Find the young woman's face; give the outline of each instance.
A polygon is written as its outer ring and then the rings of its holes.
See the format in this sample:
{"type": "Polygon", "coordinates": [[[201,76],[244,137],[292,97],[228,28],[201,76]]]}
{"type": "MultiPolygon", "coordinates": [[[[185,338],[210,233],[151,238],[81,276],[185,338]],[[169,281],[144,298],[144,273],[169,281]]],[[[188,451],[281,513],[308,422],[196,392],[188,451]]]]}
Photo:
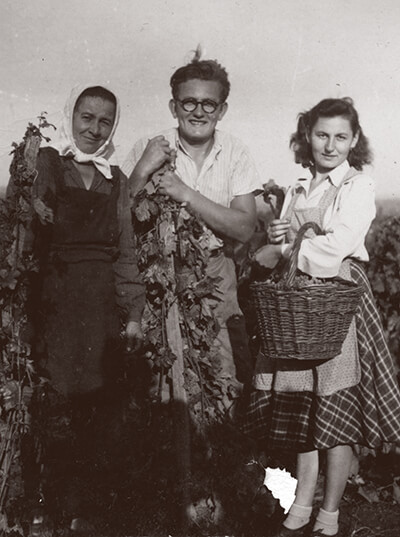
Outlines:
{"type": "Polygon", "coordinates": [[[332,170],[347,160],[350,151],[357,144],[359,133],[354,134],[352,130],[350,122],[346,117],[339,116],[333,117],[320,117],[314,125],[308,137],[314,159],[316,170],[321,173],[326,173],[332,170]]]}
{"type": "Polygon", "coordinates": [[[76,145],[82,152],[89,154],[95,153],[107,140],[111,134],[115,119],[116,106],[112,102],[101,97],[86,96],[81,99],[73,114],[73,123],[72,127],[73,135],[76,145]]]}

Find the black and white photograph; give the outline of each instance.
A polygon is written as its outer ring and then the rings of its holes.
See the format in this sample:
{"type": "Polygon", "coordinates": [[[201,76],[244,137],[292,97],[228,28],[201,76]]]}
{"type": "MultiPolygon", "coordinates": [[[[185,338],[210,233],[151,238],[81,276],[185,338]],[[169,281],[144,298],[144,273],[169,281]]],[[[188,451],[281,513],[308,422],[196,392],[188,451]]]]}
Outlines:
{"type": "Polygon", "coordinates": [[[146,0],[2,0],[0,7],[0,118],[0,537],[400,537],[400,159],[398,137],[400,121],[400,4],[394,0],[146,0]]]}

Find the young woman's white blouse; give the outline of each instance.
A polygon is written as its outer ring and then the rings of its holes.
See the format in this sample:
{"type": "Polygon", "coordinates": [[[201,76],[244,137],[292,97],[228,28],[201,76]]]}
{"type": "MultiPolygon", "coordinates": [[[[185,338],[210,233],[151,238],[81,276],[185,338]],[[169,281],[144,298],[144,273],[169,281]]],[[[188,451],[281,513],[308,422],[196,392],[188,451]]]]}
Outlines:
{"type": "MultiPolygon", "coordinates": [[[[309,239],[304,239],[299,250],[298,268],[302,271],[315,277],[323,278],[337,276],[343,259],[350,257],[363,261],[368,261],[369,257],[365,245],[365,238],[376,213],[375,202],[375,187],[373,179],[367,174],[361,172],[343,183],[333,203],[327,210],[323,219],[323,229],[328,233],[309,239]]],[[[298,191],[300,192],[296,205],[297,210],[316,207],[327,189],[333,184],[338,187],[350,168],[347,160],[331,172],[326,179],[309,193],[312,177],[308,169],[304,176],[298,179],[294,186],[290,188],[286,195],[280,218],[284,218],[293,195],[298,191]]]]}

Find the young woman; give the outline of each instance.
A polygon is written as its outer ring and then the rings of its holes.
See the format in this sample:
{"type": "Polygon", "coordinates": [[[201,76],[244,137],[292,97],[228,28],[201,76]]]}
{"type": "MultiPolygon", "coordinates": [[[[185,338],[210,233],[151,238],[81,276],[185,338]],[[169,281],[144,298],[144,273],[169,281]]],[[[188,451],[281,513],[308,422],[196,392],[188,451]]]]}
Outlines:
{"type": "Polygon", "coordinates": [[[144,289],[139,279],[134,248],[127,181],[116,166],[111,166],[108,160],[114,151],[112,140],[118,121],[119,105],[116,96],[104,87],[75,87],[66,105],[60,140],[55,146],[40,149],[37,163],[37,177],[33,188],[34,208],[37,216],[33,235],[40,260],[40,282],[38,305],[36,312],[37,338],[35,350],[40,375],[48,379],[47,397],[38,405],[35,424],[42,432],[42,440],[46,445],[44,467],[45,500],[50,510],[73,523],[71,529],[78,529],[80,518],[92,513],[98,499],[93,490],[98,482],[102,486],[108,479],[110,466],[104,453],[118,439],[106,438],[115,432],[115,424],[118,420],[120,388],[115,384],[119,374],[123,350],[120,343],[121,321],[125,324],[126,346],[132,348],[142,339],[140,321],[144,300],[144,289]]]}
{"type": "Polygon", "coordinates": [[[308,235],[301,244],[298,262],[299,271],[318,278],[342,277],[363,284],[365,289],[360,306],[339,355],[329,361],[306,370],[278,371],[267,356],[259,354],[254,380],[254,390],[249,413],[249,427],[256,427],[270,449],[287,450],[297,453],[297,486],[295,502],[275,536],[338,536],[339,506],[349,474],[352,457],[352,446],[359,444],[375,448],[386,442],[400,442],[400,392],[395,378],[392,360],[385,342],[379,317],[363,266],[368,259],[364,241],[375,214],[374,182],[361,168],[372,161],[368,143],[360,126],[357,112],[350,98],[323,100],[307,112],[300,114],[296,131],[290,138],[296,161],[306,170],[286,195],[280,219],[273,220],[268,231],[270,243],[256,251],[256,261],[271,268],[282,256],[288,257],[295,235],[304,222],[315,221],[326,233],[322,235],[308,235]],[[320,451],[326,456],[325,487],[323,502],[315,520],[311,522],[313,499],[319,471],[320,451]]]}

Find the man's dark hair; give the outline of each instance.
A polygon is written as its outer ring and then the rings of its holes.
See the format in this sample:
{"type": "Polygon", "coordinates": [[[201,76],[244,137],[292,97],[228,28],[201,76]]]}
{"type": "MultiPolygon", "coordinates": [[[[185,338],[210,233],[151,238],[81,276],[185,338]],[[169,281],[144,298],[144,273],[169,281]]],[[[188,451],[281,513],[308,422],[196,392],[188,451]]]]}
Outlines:
{"type": "Polygon", "coordinates": [[[216,60],[202,60],[194,59],[188,64],[176,70],[170,80],[170,84],[174,100],[178,98],[178,89],[180,84],[190,80],[197,79],[209,81],[215,81],[219,83],[221,87],[221,102],[225,102],[229,94],[230,88],[227,71],[216,60]]]}

